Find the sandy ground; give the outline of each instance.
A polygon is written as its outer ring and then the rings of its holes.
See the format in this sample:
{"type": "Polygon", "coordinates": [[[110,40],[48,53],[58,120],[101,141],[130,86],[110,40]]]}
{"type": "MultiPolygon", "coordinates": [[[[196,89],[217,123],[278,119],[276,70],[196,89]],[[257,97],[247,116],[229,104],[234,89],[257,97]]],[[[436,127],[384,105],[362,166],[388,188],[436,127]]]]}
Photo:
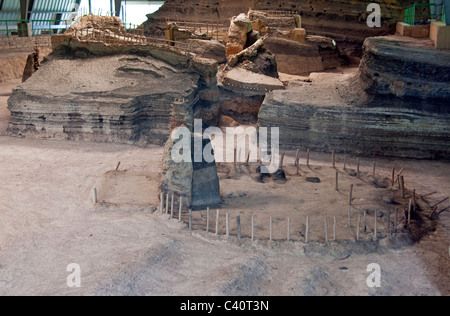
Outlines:
{"type": "MultiPolygon", "coordinates": [[[[151,210],[157,203],[152,193],[161,166],[162,147],[143,148],[114,144],[22,139],[0,136],[0,172],[2,179],[0,194],[0,295],[289,295],[450,295],[449,277],[450,273],[449,242],[450,212],[444,212],[435,231],[415,245],[394,250],[373,249],[372,243],[363,243],[359,246],[335,243],[325,246],[320,243],[313,243],[305,247],[304,243],[260,240],[252,243],[248,238],[238,241],[235,237],[215,236],[202,231],[189,231],[185,225],[151,210]],[[382,270],[381,288],[368,288],[366,281],[368,276],[367,265],[378,262],[382,270]],[[65,269],[72,262],[81,266],[81,288],[69,288],[65,282],[69,273],[65,269]],[[106,189],[99,193],[99,199],[111,200],[115,206],[94,206],[91,201],[91,191],[94,186],[106,189]],[[120,160],[119,172],[114,171],[120,160]],[[349,249],[354,249],[348,259],[349,249]]],[[[297,201],[292,193],[300,179],[292,179],[283,185],[268,183],[257,185],[249,176],[241,175],[221,180],[221,188],[225,201],[224,207],[230,211],[264,195],[270,196],[276,194],[278,198],[266,198],[256,209],[272,210],[289,209],[302,203],[300,194],[297,201]],[[244,191],[247,195],[235,197],[235,193],[244,191]],[[284,198],[282,191],[291,191],[284,198]]],[[[409,185],[424,193],[438,192],[430,197],[431,205],[446,197],[450,191],[450,164],[445,162],[383,159],[377,161],[379,173],[388,175],[391,167],[405,167],[404,173],[409,185]]],[[[0,116],[1,132],[6,128],[7,114],[5,100],[13,85],[0,87],[0,116]]],[[[311,164],[321,168],[316,172],[328,174],[329,155],[312,153],[311,164]]],[[[363,172],[369,172],[374,159],[363,159],[363,172]]],[[[286,161],[293,160],[293,153],[289,153],[286,161]]],[[[343,157],[338,156],[338,163],[342,163],[343,157]]]]}

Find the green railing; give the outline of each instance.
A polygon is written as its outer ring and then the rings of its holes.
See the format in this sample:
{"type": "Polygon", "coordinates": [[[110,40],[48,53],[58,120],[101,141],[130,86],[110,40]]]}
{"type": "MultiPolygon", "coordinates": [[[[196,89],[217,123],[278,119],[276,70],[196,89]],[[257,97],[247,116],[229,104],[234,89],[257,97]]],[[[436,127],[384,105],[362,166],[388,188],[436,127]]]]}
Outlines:
{"type": "Polygon", "coordinates": [[[38,35],[34,33],[41,32],[41,36],[44,33],[49,35],[53,35],[52,34],[54,30],[65,30],[70,26],[66,24],[66,20],[30,20],[32,21],[24,20],[0,20],[0,36],[4,31],[9,38],[14,32],[21,33],[27,33],[29,28],[19,28],[19,24],[24,23],[31,23],[31,29],[32,35],[38,35]]]}
{"type": "Polygon", "coordinates": [[[6,36],[9,37],[13,31],[14,32],[27,31],[27,29],[20,29],[18,26],[19,23],[26,23],[29,21],[25,20],[0,20],[0,34],[4,31],[6,32],[6,36]]]}
{"type": "MultiPolygon", "coordinates": [[[[431,17],[431,9],[432,4],[426,3],[420,4],[415,4],[405,10],[404,15],[404,23],[411,25],[424,25],[429,24],[431,17]]],[[[442,20],[445,24],[446,19],[445,14],[445,9],[443,4],[442,7],[442,20]]]]}

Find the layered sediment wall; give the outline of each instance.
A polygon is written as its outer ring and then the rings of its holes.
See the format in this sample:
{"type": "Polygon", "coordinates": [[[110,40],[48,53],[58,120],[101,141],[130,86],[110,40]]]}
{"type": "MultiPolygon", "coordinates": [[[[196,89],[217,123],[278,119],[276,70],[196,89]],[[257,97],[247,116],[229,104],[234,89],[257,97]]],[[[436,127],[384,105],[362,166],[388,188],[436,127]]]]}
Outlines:
{"type": "Polygon", "coordinates": [[[381,37],[367,39],[362,63],[359,72],[353,76],[332,77],[315,83],[293,83],[284,91],[275,91],[267,94],[259,114],[259,126],[280,127],[280,145],[285,148],[308,148],[319,151],[332,151],[361,155],[373,155],[399,157],[436,159],[450,159],[450,148],[448,144],[450,137],[450,85],[450,52],[440,51],[425,47],[417,41],[396,37],[381,37]]]}

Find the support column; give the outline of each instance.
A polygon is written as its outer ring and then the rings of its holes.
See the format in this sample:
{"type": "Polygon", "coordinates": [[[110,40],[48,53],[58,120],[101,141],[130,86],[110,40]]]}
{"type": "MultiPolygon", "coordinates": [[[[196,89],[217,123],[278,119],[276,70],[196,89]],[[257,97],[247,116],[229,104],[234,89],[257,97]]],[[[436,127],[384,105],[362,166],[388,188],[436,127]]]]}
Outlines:
{"type": "Polygon", "coordinates": [[[115,1],[115,16],[119,17],[120,13],[120,11],[122,4],[122,0],[113,0],[111,1],[115,1]]]}
{"type": "MultiPolygon", "coordinates": [[[[22,22],[18,23],[18,31],[19,37],[24,37],[31,36],[31,25],[27,22],[22,22]]],[[[28,10],[29,8],[30,0],[20,0],[20,20],[24,20],[28,21],[28,10]]]]}

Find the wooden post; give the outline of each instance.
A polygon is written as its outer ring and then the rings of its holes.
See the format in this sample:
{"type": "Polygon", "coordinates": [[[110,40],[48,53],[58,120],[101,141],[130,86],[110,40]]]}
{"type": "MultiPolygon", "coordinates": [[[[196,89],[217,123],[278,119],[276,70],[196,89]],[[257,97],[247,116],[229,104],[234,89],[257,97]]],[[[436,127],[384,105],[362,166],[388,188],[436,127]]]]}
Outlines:
{"type": "Polygon", "coordinates": [[[270,217],[270,241],[274,240],[273,239],[273,219],[274,218],[270,217]]]}
{"type": "Polygon", "coordinates": [[[360,175],[360,159],[358,156],[357,161],[357,176],[359,179],[360,175]]]}
{"type": "Polygon", "coordinates": [[[226,236],[230,236],[230,220],[229,213],[226,213],[226,236]]]}
{"type": "Polygon", "coordinates": [[[189,230],[192,230],[192,211],[193,210],[189,209],[189,230]]]}
{"type": "Polygon", "coordinates": [[[373,178],[375,178],[376,172],[376,162],[374,162],[373,167],[373,173],[372,176],[373,174],[373,178]]]}
{"type": "Polygon", "coordinates": [[[210,210],[208,206],[207,210],[207,214],[206,225],[206,232],[209,233],[209,224],[210,214],[210,210]]]}
{"type": "Polygon", "coordinates": [[[409,202],[408,211],[408,226],[410,226],[411,222],[411,213],[412,205],[412,201],[410,198],[409,202]]]}
{"type": "Polygon", "coordinates": [[[287,240],[289,243],[290,239],[290,218],[288,218],[287,235],[287,240]]]}
{"type": "Polygon", "coordinates": [[[348,209],[348,226],[350,229],[351,225],[351,206],[349,206],[348,209]]]}
{"type": "Polygon", "coordinates": [[[285,156],[285,153],[282,153],[281,159],[280,162],[280,169],[283,169],[283,165],[285,156]]]}
{"type": "Polygon", "coordinates": [[[416,189],[413,189],[413,212],[416,212],[416,189]]]}
{"type": "Polygon", "coordinates": [[[398,176],[401,176],[404,170],[404,166],[403,168],[401,168],[398,174],[398,176]]]}
{"type": "Polygon", "coordinates": [[[374,240],[377,241],[377,211],[375,211],[374,220],[375,221],[374,226],[374,240]]]}
{"type": "Polygon", "coordinates": [[[337,241],[337,219],[335,215],[334,218],[333,233],[333,240],[336,241],[337,241]]]}
{"type": "Polygon", "coordinates": [[[307,149],[307,165],[309,168],[310,164],[310,149],[307,149]]]}
{"type": "Polygon", "coordinates": [[[296,152],[295,166],[298,166],[299,164],[299,155],[300,151],[298,148],[296,152]]]}
{"type": "Polygon", "coordinates": [[[392,186],[396,185],[395,184],[395,167],[393,167],[392,170],[392,180],[391,178],[392,186]]]}
{"type": "Polygon", "coordinates": [[[219,222],[220,210],[217,210],[216,217],[216,232],[215,230],[216,237],[219,236],[219,222]]]}
{"type": "Polygon", "coordinates": [[[183,199],[181,195],[180,197],[179,204],[179,222],[181,222],[182,210],[182,204],[183,206],[182,201],[183,199]]]}
{"type": "Polygon", "coordinates": [[[404,181],[404,177],[402,176],[400,176],[400,180],[402,193],[402,198],[404,199],[406,198],[406,194],[404,181]]]}
{"type": "Polygon", "coordinates": [[[161,214],[163,214],[164,198],[164,196],[162,192],[160,194],[160,210],[161,214]]]}
{"type": "Polygon", "coordinates": [[[326,215],[325,220],[325,242],[327,243],[329,242],[328,233],[328,219],[326,215]]]}
{"type": "Polygon", "coordinates": [[[93,191],[93,203],[96,204],[98,203],[97,190],[94,186],[93,191]]]}
{"type": "Polygon", "coordinates": [[[251,219],[251,239],[253,242],[254,238],[254,216],[252,216],[251,219]]]}
{"type": "Polygon", "coordinates": [[[339,191],[339,173],[340,172],[336,171],[336,188],[335,186],[336,191],[339,191]]]}
{"type": "Polygon", "coordinates": [[[332,153],[332,167],[335,168],[336,167],[335,164],[335,150],[333,150],[332,153]]]}
{"type": "Polygon", "coordinates": [[[354,185],[352,183],[350,186],[349,199],[348,204],[351,205],[352,205],[353,193],[353,189],[354,185]]]}
{"type": "Polygon", "coordinates": [[[246,166],[249,166],[249,163],[251,151],[249,151],[246,159],[246,166]]]}
{"type": "Polygon", "coordinates": [[[367,210],[365,210],[364,213],[364,221],[363,232],[366,233],[367,233],[367,210]]]}
{"type": "Polygon", "coordinates": [[[166,194],[166,203],[165,214],[168,214],[169,204],[169,194],[166,194]]]}
{"type": "Polygon", "coordinates": [[[241,227],[240,216],[238,216],[236,217],[237,225],[237,234],[239,241],[241,238],[241,227]]]}
{"type": "Polygon", "coordinates": [[[172,193],[171,202],[171,218],[173,218],[174,208],[174,193],[172,193]]]}
{"type": "Polygon", "coordinates": [[[360,231],[361,217],[359,214],[358,217],[357,227],[356,236],[356,240],[359,241],[360,239],[360,231]]]}
{"type": "Polygon", "coordinates": [[[306,217],[306,225],[305,240],[306,243],[309,243],[309,234],[310,224],[309,217],[306,217]]]}

